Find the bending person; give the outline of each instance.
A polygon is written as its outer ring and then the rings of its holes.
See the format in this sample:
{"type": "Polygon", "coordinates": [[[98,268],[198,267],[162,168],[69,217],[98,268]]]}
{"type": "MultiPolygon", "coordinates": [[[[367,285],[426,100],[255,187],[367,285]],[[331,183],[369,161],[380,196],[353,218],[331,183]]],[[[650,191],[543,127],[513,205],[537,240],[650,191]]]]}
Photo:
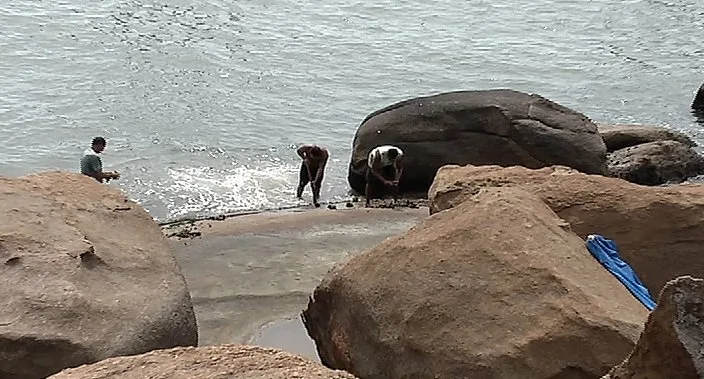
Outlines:
{"type": "Polygon", "coordinates": [[[301,199],[304,188],[310,182],[313,195],[313,202],[316,207],[319,207],[319,201],[321,186],[324,175],[324,171],[329,158],[329,153],[326,149],[313,144],[307,144],[297,148],[297,153],[303,160],[301,165],[299,177],[299,183],[297,189],[297,198],[301,199]]]}
{"type": "Polygon", "coordinates": [[[400,148],[389,145],[383,145],[375,148],[369,153],[367,165],[365,196],[366,196],[366,202],[365,206],[369,208],[371,199],[376,196],[383,197],[386,193],[391,192],[396,200],[398,195],[398,184],[403,172],[403,152],[400,148]]]}

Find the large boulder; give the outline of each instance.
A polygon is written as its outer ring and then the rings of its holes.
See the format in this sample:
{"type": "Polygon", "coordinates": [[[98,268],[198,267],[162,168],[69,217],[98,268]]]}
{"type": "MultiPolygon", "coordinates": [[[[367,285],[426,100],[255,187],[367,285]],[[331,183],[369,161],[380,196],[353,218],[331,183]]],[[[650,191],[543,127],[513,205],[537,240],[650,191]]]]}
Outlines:
{"type": "Polygon", "coordinates": [[[660,141],[677,141],[689,147],[695,147],[696,143],[686,135],[680,132],[662,127],[649,126],[630,124],[600,124],[598,127],[599,132],[603,139],[608,153],[618,150],[646,143],[660,141]]]}
{"type": "Polygon", "coordinates": [[[667,283],[660,294],[657,307],[649,316],[644,329],[634,350],[624,362],[613,369],[604,379],[699,379],[704,377],[704,280],[685,276],[667,283]]]}
{"type": "Polygon", "coordinates": [[[636,184],[649,185],[657,185],[669,183],[681,183],[689,178],[704,174],[704,158],[685,144],[675,141],[655,141],[621,149],[609,154],[608,158],[609,176],[620,178],[636,184]]]}
{"type": "Polygon", "coordinates": [[[455,208],[429,217],[403,235],[391,238],[332,270],[315,290],[302,317],[309,334],[314,340],[323,363],[330,367],[346,370],[361,378],[533,378],[537,379],[598,378],[626,357],[634,345],[648,312],[614,276],[600,266],[587,250],[584,242],[536,196],[518,189],[486,189],[455,208]]]}
{"type": "Polygon", "coordinates": [[[352,375],[343,371],[331,370],[309,360],[274,349],[251,346],[225,345],[216,345],[196,348],[188,347],[153,351],[142,355],[110,358],[93,364],[65,370],[49,378],[52,379],[181,379],[235,378],[240,379],[288,379],[292,378],[305,379],[355,379],[352,375]]]}
{"type": "Polygon", "coordinates": [[[119,191],[84,175],[52,172],[17,178],[0,177],[0,262],[0,298],[4,299],[0,312],[0,377],[18,379],[44,378],[65,368],[96,361],[117,355],[138,354],[155,349],[197,344],[197,327],[189,293],[179,267],[160,228],[139,205],[129,200],[119,191]]]}
{"type": "Polygon", "coordinates": [[[376,146],[387,144],[396,145],[405,152],[405,170],[398,188],[403,192],[427,192],[438,169],[445,164],[495,164],[503,166],[519,165],[534,168],[558,164],[572,167],[587,173],[605,174],[606,149],[595,124],[582,114],[555,103],[538,95],[503,89],[493,90],[452,92],[402,101],[370,114],[360,125],[354,137],[348,180],[353,190],[363,194],[368,153],[376,146]]]}
{"type": "Polygon", "coordinates": [[[696,184],[683,184],[664,187],[650,187],[633,184],[620,179],[580,173],[571,169],[558,166],[533,170],[521,167],[504,168],[497,166],[447,166],[439,170],[429,194],[430,213],[434,213],[459,205],[481,189],[487,187],[518,187],[536,194],[562,218],[569,222],[573,231],[583,238],[590,234],[600,234],[616,242],[624,259],[632,266],[652,294],[658,294],[666,282],[678,276],[689,275],[704,277],[704,258],[701,253],[704,245],[704,186],[696,184]]]}

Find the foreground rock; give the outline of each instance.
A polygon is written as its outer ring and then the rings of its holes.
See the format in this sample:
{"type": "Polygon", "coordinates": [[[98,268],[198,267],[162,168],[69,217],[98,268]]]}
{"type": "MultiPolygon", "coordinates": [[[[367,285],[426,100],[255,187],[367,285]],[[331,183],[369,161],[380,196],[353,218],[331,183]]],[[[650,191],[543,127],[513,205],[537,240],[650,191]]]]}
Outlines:
{"type": "Polygon", "coordinates": [[[668,183],[680,183],[689,178],[704,174],[704,158],[686,145],[676,141],[656,141],[625,148],[615,151],[608,156],[609,176],[620,178],[636,184],[649,185],[658,185],[668,183]]]}
{"type": "Polygon", "coordinates": [[[650,142],[665,141],[676,141],[688,147],[695,147],[696,143],[690,138],[682,133],[662,127],[647,126],[641,125],[615,124],[613,125],[598,125],[598,130],[604,141],[608,153],[618,150],[650,142]]]}
{"type": "Polygon", "coordinates": [[[604,379],[699,379],[704,377],[704,315],[704,280],[690,277],[681,277],[668,283],[660,294],[657,307],[650,315],[638,343],[629,357],[620,365],[614,368],[604,379]]]}
{"type": "Polygon", "coordinates": [[[154,349],[197,344],[197,329],[190,297],[184,279],[159,227],[139,205],[127,200],[121,192],[80,174],[44,173],[15,179],[0,177],[0,262],[0,298],[4,299],[0,312],[0,377],[18,379],[44,378],[64,368],[92,362],[117,355],[136,354],[154,349]]]}
{"type": "Polygon", "coordinates": [[[562,218],[569,222],[573,231],[583,238],[590,234],[600,234],[615,241],[620,248],[621,256],[633,267],[652,295],[658,294],[666,282],[678,276],[689,275],[704,277],[704,258],[701,253],[701,248],[704,244],[704,188],[700,185],[677,185],[665,187],[649,187],[632,184],[623,180],[595,175],[586,175],[565,167],[554,167],[532,170],[521,167],[504,168],[496,166],[446,166],[440,170],[429,193],[430,212],[435,213],[460,204],[482,188],[489,187],[518,187],[536,194],[544,201],[562,218]]]}
{"type": "Polygon", "coordinates": [[[605,173],[606,149],[594,123],[582,114],[569,109],[537,95],[532,95],[510,90],[489,90],[485,91],[461,91],[411,99],[387,107],[371,114],[363,121],[355,135],[348,177],[349,183],[353,190],[363,194],[368,153],[376,146],[390,144],[400,147],[406,154],[404,175],[399,185],[402,192],[427,192],[438,169],[445,164],[495,164],[503,166],[518,165],[535,168],[558,164],[572,167],[584,172],[601,174],[605,173]]]}
{"type": "Polygon", "coordinates": [[[156,379],[198,379],[221,378],[252,379],[288,379],[292,378],[307,379],[354,379],[354,376],[342,371],[331,370],[309,360],[277,350],[251,346],[225,345],[218,345],[193,348],[178,348],[154,351],[141,355],[111,358],[94,364],[66,370],[50,378],[53,379],[141,379],[145,378],[156,379]]]}
{"type": "Polygon", "coordinates": [[[370,251],[354,257],[346,264],[333,269],[316,289],[302,317],[309,334],[315,340],[320,357],[326,366],[347,370],[361,378],[598,378],[623,359],[633,347],[647,315],[646,309],[608,272],[588,253],[584,241],[568,230],[565,223],[534,195],[511,188],[485,190],[454,209],[431,216],[402,236],[388,239],[370,251]]]}

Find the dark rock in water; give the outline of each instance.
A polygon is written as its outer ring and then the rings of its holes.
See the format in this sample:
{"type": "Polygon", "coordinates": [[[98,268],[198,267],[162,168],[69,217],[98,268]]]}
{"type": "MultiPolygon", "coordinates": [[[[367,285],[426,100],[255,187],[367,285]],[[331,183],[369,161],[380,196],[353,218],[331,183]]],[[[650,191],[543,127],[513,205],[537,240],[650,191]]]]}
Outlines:
{"type": "Polygon", "coordinates": [[[355,206],[354,205],[352,202],[347,202],[346,205],[347,208],[351,208],[355,206]]]}
{"type": "Polygon", "coordinates": [[[633,379],[637,378],[648,379],[697,379],[704,378],[704,311],[704,280],[685,276],[668,282],[659,295],[657,307],[649,316],[638,342],[629,357],[621,364],[613,368],[603,379],[633,379]]]}
{"type": "Polygon", "coordinates": [[[691,106],[691,108],[695,110],[704,111],[704,84],[702,84],[699,89],[695,97],[691,106]]]}
{"type": "Polygon", "coordinates": [[[679,142],[689,147],[694,147],[697,145],[693,140],[683,133],[661,127],[638,125],[615,124],[613,125],[598,125],[599,132],[603,139],[609,153],[617,150],[649,142],[664,141],[670,140],[679,142]]]}
{"type": "Polygon", "coordinates": [[[704,174],[704,158],[689,147],[679,142],[673,141],[658,141],[638,145],[618,150],[610,154],[608,159],[609,171],[610,176],[620,178],[636,184],[647,185],[659,185],[669,183],[680,183],[691,177],[704,174]]]}
{"type": "Polygon", "coordinates": [[[403,150],[406,169],[399,185],[400,193],[427,192],[438,169],[447,164],[499,165],[508,166],[518,165],[533,168],[555,165],[569,166],[586,173],[605,174],[606,148],[595,124],[584,115],[537,95],[504,89],[453,92],[406,100],[372,113],[361,123],[354,137],[353,150],[348,175],[349,184],[356,193],[363,193],[368,153],[376,146],[388,144],[397,146],[403,150]]]}

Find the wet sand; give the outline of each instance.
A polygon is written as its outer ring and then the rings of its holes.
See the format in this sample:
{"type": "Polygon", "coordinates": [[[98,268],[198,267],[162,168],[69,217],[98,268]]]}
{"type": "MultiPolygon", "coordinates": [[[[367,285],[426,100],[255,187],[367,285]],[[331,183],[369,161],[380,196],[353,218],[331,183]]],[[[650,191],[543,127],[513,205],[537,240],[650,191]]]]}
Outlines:
{"type": "Polygon", "coordinates": [[[318,360],[313,342],[309,339],[298,315],[305,308],[310,294],[330,268],[394,235],[404,232],[428,215],[428,208],[365,209],[356,204],[354,208],[346,208],[343,204],[335,210],[323,208],[238,216],[219,221],[205,220],[194,224],[164,226],[165,235],[196,236],[192,238],[170,237],[192,295],[200,332],[199,345],[207,345],[225,343],[250,343],[277,348],[318,360]]]}

